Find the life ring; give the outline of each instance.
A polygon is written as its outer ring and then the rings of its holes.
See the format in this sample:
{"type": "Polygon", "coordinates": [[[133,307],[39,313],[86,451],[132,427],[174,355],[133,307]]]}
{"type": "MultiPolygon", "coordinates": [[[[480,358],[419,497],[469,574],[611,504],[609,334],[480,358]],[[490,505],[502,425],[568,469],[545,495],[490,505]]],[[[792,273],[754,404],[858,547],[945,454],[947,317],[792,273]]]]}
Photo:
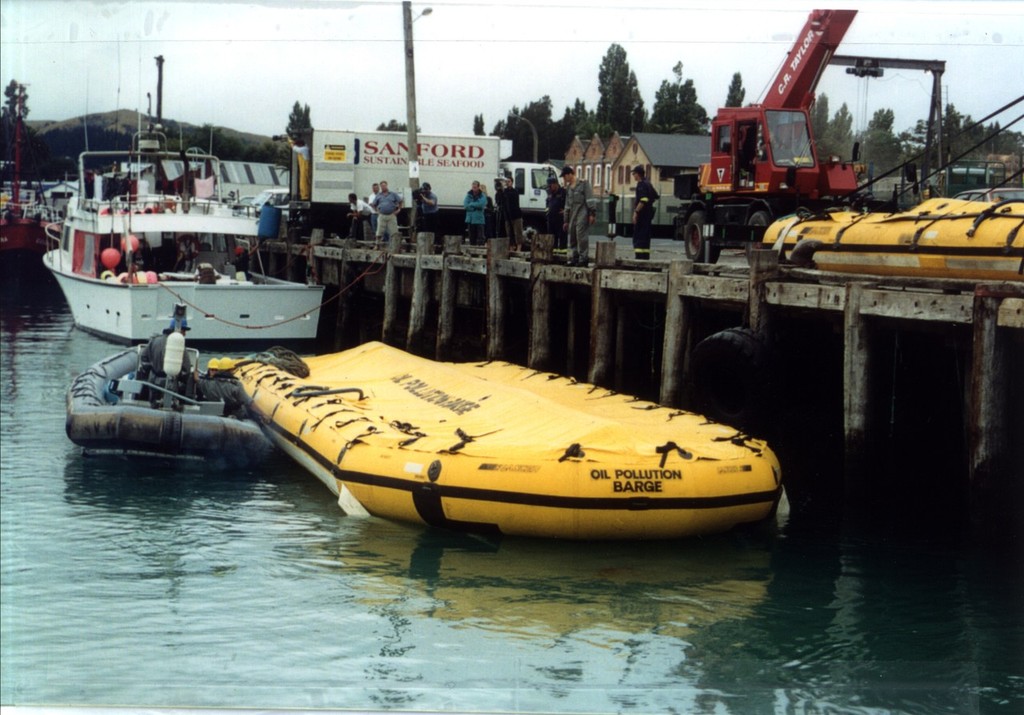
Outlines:
{"type": "Polygon", "coordinates": [[[104,270],[100,275],[100,280],[105,281],[113,281],[116,279],[116,275],[110,270],[104,270]]]}
{"type": "Polygon", "coordinates": [[[200,251],[200,244],[198,238],[192,234],[183,234],[178,237],[176,242],[177,246],[177,257],[178,261],[184,260],[188,261],[197,257],[200,251]]]}
{"type": "Polygon", "coordinates": [[[691,374],[696,410],[719,422],[752,433],[759,433],[764,430],[771,412],[771,400],[773,381],[770,352],[763,335],[747,328],[730,328],[711,335],[698,343],[691,354],[691,374]]]}

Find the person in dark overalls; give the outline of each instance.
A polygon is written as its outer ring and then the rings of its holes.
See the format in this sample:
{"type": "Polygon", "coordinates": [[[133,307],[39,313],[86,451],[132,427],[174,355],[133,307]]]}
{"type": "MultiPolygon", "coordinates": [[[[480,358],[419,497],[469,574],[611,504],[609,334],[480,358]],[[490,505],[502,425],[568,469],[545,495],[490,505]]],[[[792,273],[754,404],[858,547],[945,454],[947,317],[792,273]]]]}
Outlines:
{"type": "Polygon", "coordinates": [[[229,370],[233,367],[235,362],[229,358],[214,358],[209,361],[206,374],[200,376],[197,387],[200,397],[207,401],[224,401],[224,416],[228,416],[243,419],[250,416],[250,408],[252,404],[252,399],[245,390],[239,380],[230,374],[229,370]]]}
{"type": "Polygon", "coordinates": [[[651,227],[654,214],[654,203],[658,196],[650,182],[646,179],[644,167],[637,166],[632,169],[631,175],[637,182],[632,220],[634,225],[633,238],[633,244],[636,260],[650,260],[651,227]]]}
{"type": "Polygon", "coordinates": [[[547,186],[548,196],[546,200],[546,222],[547,232],[553,236],[553,254],[564,258],[568,256],[567,245],[567,235],[564,227],[565,191],[561,186],[557,177],[552,174],[548,179],[547,186]]]}

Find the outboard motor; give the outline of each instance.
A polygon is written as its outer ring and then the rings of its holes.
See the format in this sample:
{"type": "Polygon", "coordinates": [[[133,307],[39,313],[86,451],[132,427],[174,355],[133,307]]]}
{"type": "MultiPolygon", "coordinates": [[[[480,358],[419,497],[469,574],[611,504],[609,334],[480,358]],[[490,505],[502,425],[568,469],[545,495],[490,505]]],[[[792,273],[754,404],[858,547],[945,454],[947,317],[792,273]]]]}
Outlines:
{"type": "Polygon", "coordinates": [[[173,331],[179,331],[184,332],[188,330],[186,311],[186,305],[178,303],[174,305],[174,310],[169,328],[173,331]]]}

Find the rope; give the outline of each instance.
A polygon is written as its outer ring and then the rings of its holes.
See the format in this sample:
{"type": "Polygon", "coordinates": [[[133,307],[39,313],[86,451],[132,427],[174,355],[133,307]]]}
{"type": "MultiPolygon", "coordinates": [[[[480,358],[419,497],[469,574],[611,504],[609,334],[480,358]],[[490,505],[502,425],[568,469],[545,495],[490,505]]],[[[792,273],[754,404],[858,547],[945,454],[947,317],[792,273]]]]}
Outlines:
{"type": "Polygon", "coordinates": [[[368,276],[377,274],[383,269],[385,262],[379,259],[385,256],[386,252],[382,250],[370,264],[348,284],[340,289],[335,295],[325,300],[315,308],[276,322],[260,325],[243,324],[219,317],[214,313],[209,313],[200,306],[190,301],[174,290],[166,283],[161,282],[158,285],[172,295],[177,302],[188,306],[205,318],[214,320],[222,324],[237,328],[249,330],[260,330],[287,324],[304,318],[317,310],[321,309],[335,301],[368,276]]]}
{"type": "Polygon", "coordinates": [[[248,364],[257,363],[275,367],[296,377],[305,378],[310,374],[309,367],[301,357],[290,349],[278,346],[274,346],[265,351],[247,356],[235,365],[234,369],[248,364]]]}

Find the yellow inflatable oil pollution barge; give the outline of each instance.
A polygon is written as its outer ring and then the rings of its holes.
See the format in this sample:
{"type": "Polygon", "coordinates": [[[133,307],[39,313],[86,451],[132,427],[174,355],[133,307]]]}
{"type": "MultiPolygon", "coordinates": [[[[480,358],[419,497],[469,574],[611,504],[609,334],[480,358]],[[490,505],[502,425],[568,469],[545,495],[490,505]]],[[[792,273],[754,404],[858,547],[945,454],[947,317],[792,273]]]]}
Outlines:
{"type": "Polygon", "coordinates": [[[574,539],[665,539],[713,533],[770,517],[782,495],[780,464],[766,443],[698,415],[664,407],[567,378],[505,363],[442,363],[420,358],[377,342],[343,352],[305,359],[309,375],[301,378],[280,367],[250,361],[234,370],[266,420],[270,438],[335,492],[344,511],[479,533],[574,539]]]}
{"type": "Polygon", "coordinates": [[[958,278],[974,280],[1024,281],[1024,200],[1014,199],[994,203],[939,198],[928,200],[903,213],[859,213],[842,211],[806,217],[784,217],[768,227],[763,239],[796,264],[811,265],[826,271],[935,278],[958,278]]]}

